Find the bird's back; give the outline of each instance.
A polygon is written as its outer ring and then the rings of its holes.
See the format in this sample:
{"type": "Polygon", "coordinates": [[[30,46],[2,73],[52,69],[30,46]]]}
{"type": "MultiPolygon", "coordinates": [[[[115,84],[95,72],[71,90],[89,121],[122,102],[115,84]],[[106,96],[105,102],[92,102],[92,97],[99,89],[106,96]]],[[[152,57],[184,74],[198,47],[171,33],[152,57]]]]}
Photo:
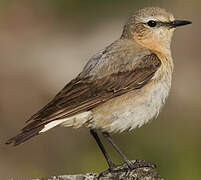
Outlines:
{"type": "Polygon", "coordinates": [[[128,71],[134,69],[138,63],[144,56],[149,55],[152,53],[149,49],[143,47],[133,40],[127,39],[118,39],[113,43],[93,56],[88,62],[81,73],[80,73],[79,77],[83,78],[84,77],[89,77],[92,79],[99,79],[105,76],[112,75],[110,74],[128,71]]]}

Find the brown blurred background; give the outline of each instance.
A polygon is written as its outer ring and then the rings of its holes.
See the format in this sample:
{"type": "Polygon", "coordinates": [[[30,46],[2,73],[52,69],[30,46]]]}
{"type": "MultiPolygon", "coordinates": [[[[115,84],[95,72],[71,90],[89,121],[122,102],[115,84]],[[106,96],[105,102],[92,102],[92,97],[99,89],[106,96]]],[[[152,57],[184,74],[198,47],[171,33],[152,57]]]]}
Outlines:
{"type": "MultiPolygon", "coordinates": [[[[0,180],[6,180],[12,177],[21,180],[26,180],[30,178],[67,174],[101,171],[107,168],[106,163],[96,144],[90,135],[88,129],[73,130],[66,128],[56,128],[45,134],[37,137],[18,147],[5,146],[4,142],[10,137],[17,134],[24,125],[25,120],[47,103],[69,80],[77,75],[90,57],[95,53],[109,44],[120,36],[124,22],[134,10],[147,6],[157,6],[165,8],[172,12],[178,18],[192,20],[194,24],[177,29],[172,44],[172,53],[175,60],[175,68],[173,86],[167,104],[158,118],[151,123],[133,132],[113,136],[119,145],[128,155],[130,159],[144,159],[155,162],[158,166],[160,174],[167,179],[176,180],[180,179],[185,180],[201,178],[201,88],[201,20],[201,0],[176,0],[172,1],[158,0],[42,0],[0,0],[0,81],[1,85],[0,102],[0,180]]],[[[121,162],[120,158],[105,141],[105,143],[115,162],[121,162]]]]}

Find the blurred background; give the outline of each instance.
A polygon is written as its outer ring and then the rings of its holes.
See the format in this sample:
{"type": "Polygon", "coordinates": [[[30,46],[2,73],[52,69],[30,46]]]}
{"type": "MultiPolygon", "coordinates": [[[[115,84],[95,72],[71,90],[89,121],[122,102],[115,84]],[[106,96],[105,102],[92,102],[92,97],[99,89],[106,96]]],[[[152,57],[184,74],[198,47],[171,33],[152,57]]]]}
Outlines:
{"type": "MultiPolygon", "coordinates": [[[[0,102],[0,180],[7,180],[12,177],[18,180],[26,180],[32,178],[56,175],[92,172],[99,172],[106,169],[107,165],[100,151],[89,133],[88,129],[80,129],[76,130],[65,128],[56,128],[40,136],[34,138],[19,147],[5,146],[4,142],[12,136],[16,135],[29,117],[47,103],[65,84],[79,73],[89,58],[99,50],[110,44],[120,36],[124,23],[133,11],[146,6],[158,6],[166,9],[173,13],[176,18],[191,20],[194,24],[176,29],[172,45],[172,53],[175,61],[175,69],[172,89],[167,103],[159,117],[151,123],[133,132],[113,136],[117,143],[131,159],[145,159],[157,163],[160,174],[167,180],[185,180],[201,178],[201,101],[201,20],[201,0],[176,0],[172,1],[160,0],[71,0],[0,0],[0,81],[1,85],[0,102]]],[[[113,151],[111,146],[104,141],[106,146],[116,163],[122,163],[121,158],[113,151]]]]}

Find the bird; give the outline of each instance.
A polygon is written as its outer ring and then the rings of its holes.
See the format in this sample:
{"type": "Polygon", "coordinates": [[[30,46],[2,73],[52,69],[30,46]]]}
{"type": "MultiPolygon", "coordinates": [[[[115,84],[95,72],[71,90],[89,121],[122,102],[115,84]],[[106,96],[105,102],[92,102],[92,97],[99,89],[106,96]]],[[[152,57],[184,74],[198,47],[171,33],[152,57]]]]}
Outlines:
{"type": "MultiPolygon", "coordinates": [[[[101,132],[103,136],[123,158],[129,168],[135,168],[136,164],[130,161],[113,140],[111,134],[134,130],[149,122],[151,120],[157,117],[167,98],[171,87],[172,75],[174,66],[170,47],[173,34],[176,28],[185,25],[192,23],[186,20],[176,20],[172,14],[166,10],[158,7],[145,7],[131,14],[131,15],[124,25],[122,33],[119,38],[102,50],[92,56],[79,74],[72,80],[45,106],[26,121],[26,125],[19,134],[9,139],[6,144],[18,145],[37,135],[42,134],[55,127],[69,127],[76,128],[85,127],[89,129],[92,136],[96,141],[106,160],[110,170],[114,169],[115,165],[112,161],[99,137],[98,132],[101,132]]],[[[147,162],[143,165],[149,165],[147,162]]]]}

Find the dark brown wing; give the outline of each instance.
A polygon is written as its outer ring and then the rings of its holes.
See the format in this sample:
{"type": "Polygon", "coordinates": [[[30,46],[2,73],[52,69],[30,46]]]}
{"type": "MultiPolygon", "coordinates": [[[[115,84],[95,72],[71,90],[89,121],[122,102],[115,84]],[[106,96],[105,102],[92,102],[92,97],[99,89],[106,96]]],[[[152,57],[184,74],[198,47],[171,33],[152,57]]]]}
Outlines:
{"type": "Polygon", "coordinates": [[[28,121],[32,121],[28,125],[24,127],[21,134],[11,139],[7,142],[12,144],[13,140],[16,145],[26,140],[35,135],[43,128],[45,124],[57,119],[60,119],[74,115],[80,112],[87,111],[95,107],[100,104],[105,102],[115,97],[136,89],[143,87],[154,75],[157,70],[160,66],[161,62],[155,54],[151,54],[146,56],[138,63],[134,69],[129,71],[112,74],[110,76],[106,76],[100,79],[92,80],[89,78],[83,79],[77,78],[73,80],[64,87],[55,97],[55,98],[37,113],[31,117],[28,121]]]}

